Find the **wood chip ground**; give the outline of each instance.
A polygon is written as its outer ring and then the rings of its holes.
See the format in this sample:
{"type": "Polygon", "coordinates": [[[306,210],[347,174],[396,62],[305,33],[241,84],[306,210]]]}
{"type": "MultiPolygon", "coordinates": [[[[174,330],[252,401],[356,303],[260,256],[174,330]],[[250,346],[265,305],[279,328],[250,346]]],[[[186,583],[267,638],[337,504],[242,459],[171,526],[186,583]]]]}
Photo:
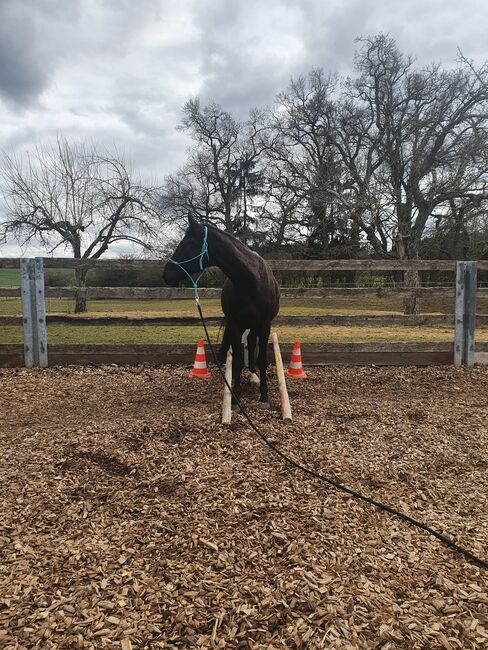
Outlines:
{"type": "MultiPolygon", "coordinates": [[[[221,425],[222,385],[215,369],[211,381],[190,380],[184,368],[112,367],[40,370],[0,370],[0,649],[71,649],[242,648],[425,649],[468,650],[488,647],[488,574],[424,533],[300,474],[272,456],[237,414],[229,428],[221,425]]],[[[270,373],[273,407],[267,412],[258,411],[254,389],[246,385],[243,398],[256,422],[281,450],[319,471],[430,524],[482,557],[488,557],[488,368],[335,368],[308,369],[308,380],[288,385],[295,419],[286,426],[279,418],[276,382],[270,373]]]]}

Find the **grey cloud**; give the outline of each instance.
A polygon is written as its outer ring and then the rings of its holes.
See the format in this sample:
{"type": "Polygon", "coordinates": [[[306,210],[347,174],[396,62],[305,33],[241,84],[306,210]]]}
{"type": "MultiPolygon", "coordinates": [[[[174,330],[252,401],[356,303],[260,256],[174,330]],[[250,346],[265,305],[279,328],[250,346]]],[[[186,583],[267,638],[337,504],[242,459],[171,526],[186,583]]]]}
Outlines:
{"type": "Polygon", "coordinates": [[[60,3],[53,0],[19,0],[15,2],[0,2],[0,96],[6,101],[17,105],[26,106],[36,99],[49,82],[57,60],[61,53],[57,51],[56,41],[63,41],[62,25],[73,24],[76,18],[76,5],[72,3],[60,3]]]}
{"type": "Polygon", "coordinates": [[[213,2],[197,5],[195,9],[195,21],[201,28],[201,64],[202,86],[201,95],[204,100],[214,99],[241,117],[252,107],[270,103],[276,94],[288,81],[291,75],[300,70],[306,48],[303,38],[303,13],[300,3],[292,3],[273,0],[263,3],[256,0],[249,0],[245,3],[233,2],[224,6],[221,2],[213,2]]]}
{"type": "Polygon", "coordinates": [[[401,49],[416,56],[420,65],[441,59],[446,67],[455,64],[458,46],[469,56],[481,61],[488,58],[488,48],[483,29],[488,19],[488,4],[473,0],[463,2],[438,0],[427,3],[423,0],[407,0],[401,3],[393,3],[389,0],[341,0],[326,2],[322,0],[270,0],[265,3],[254,0],[245,3],[212,1],[195,5],[195,21],[201,26],[202,34],[201,52],[202,99],[215,99],[225,107],[242,115],[252,106],[272,103],[275,94],[284,87],[292,76],[305,73],[318,66],[330,72],[351,73],[356,38],[381,32],[390,33],[398,42],[401,49]],[[270,51],[269,58],[252,56],[256,50],[270,51]],[[273,55],[273,46],[284,55],[279,61],[273,55]],[[286,52],[287,40],[290,44],[290,51],[286,52]]]}
{"type": "Polygon", "coordinates": [[[0,101],[0,145],[14,151],[55,138],[57,133],[115,145],[133,154],[135,165],[157,175],[175,170],[183,160],[189,140],[175,129],[181,118],[180,108],[188,97],[198,95],[205,102],[213,99],[242,119],[252,107],[269,105],[294,75],[307,73],[314,67],[345,73],[351,70],[356,36],[389,31],[405,52],[416,54],[420,63],[441,59],[449,66],[455,61],[457,47],[479,61],[488,58],[488,46],[483,29],[488,21],[488,4],[473,0],[431,0],[406,0],[392,4],[391,0],[227,0],[73,0],[0,0],[0,101]]]}

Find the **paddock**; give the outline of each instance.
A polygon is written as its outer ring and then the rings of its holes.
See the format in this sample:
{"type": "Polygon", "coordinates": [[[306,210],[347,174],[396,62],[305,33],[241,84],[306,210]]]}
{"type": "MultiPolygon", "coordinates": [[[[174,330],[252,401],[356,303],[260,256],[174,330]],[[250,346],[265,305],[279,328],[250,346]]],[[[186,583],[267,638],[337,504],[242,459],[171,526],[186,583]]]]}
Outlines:
{"type": "MultiPolygon", "coordinates": [[[[234,413],[230,427],[221,424],[222,384],[214,367],[210,381],[190,380],[183,366],[104,366],[100,367],[0,368],[0,491],[3,499],[0,531],[0,648],[19,648],[288,648],[477,649],[488,645],[488,580],[486,572],[420,531],[286,467],[261,444],[240,415],[234,413]]],[[[450,367],[307,367],[308,380],[288,383],[294,422],[283,423],[279,412],[278,391],[273,369],[269,368],[271,411],[257,410],[255,389],[244,384],[243,399],[257,423],[281,450],[324,474],[426,522],[486,559],[488,546],[488,366],[450,367]]]]}

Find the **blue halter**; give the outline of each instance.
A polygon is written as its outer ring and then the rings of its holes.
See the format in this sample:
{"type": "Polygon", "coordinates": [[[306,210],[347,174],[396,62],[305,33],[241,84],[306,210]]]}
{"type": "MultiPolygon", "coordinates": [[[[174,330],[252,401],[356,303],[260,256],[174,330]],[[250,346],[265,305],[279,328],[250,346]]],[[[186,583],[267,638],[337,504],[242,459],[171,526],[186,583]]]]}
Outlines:
{"type": "Polygon", "coordinates": [[[195,299],[197,303],[199,302],[198,283],[206,268],[203,261],[204,256],[206,255],[208,264],[209,257],[208,248],[208,230],[207,226],[204,226],[204,233],[201,251],[198,255],[184,261],[180,262],[173,259],[168,260],[168,262],[172,263],[181,268],[191,281],[195,294],[195,299]],[[200,272],[196,280],[189,274],[184,265],[195,260],[198,259],[199,261],[200,272]]]}

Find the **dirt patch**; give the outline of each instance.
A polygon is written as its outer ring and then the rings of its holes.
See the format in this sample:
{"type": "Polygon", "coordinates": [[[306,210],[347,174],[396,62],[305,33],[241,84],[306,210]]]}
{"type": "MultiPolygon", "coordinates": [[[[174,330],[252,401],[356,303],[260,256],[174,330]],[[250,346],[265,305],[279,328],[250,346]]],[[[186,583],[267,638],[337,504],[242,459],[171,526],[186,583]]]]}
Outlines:
{"type": "MultiPolygon", "coordinates": [[[[307,478],[269,454],[238,414],[229,428],[220,425],[222,390],[216,371],[209,382],[190,381],[184,368],[113,367],[0,371],[0,493],[3,497],[0,524],[0,648],[199,648],[476,649],[488,646],[488,574],[420,531],[307,478]]],[[[259,427],[287,454],[324,474],[431,525],[479,555],[488,556],[488,368],[335,368],[309,369],[309,380],[289,384],[294,421],[285,426],[279,417],[276,382],[270,372],[272,409],[266,413],[257,409],[254,389],[246,385],[243,398],[259,427]]]]}
{"type": "Polygon", "coordinates": [[[72,455],[58,464],[58,467],[61,472],[70,471],[78,471],[88,464],[94,464],[110,475],[117,476],[125,476],[129,474],[134,470],[118,459],[104,452],[94,451],[96,452],[79,452],[72,455]]]}

